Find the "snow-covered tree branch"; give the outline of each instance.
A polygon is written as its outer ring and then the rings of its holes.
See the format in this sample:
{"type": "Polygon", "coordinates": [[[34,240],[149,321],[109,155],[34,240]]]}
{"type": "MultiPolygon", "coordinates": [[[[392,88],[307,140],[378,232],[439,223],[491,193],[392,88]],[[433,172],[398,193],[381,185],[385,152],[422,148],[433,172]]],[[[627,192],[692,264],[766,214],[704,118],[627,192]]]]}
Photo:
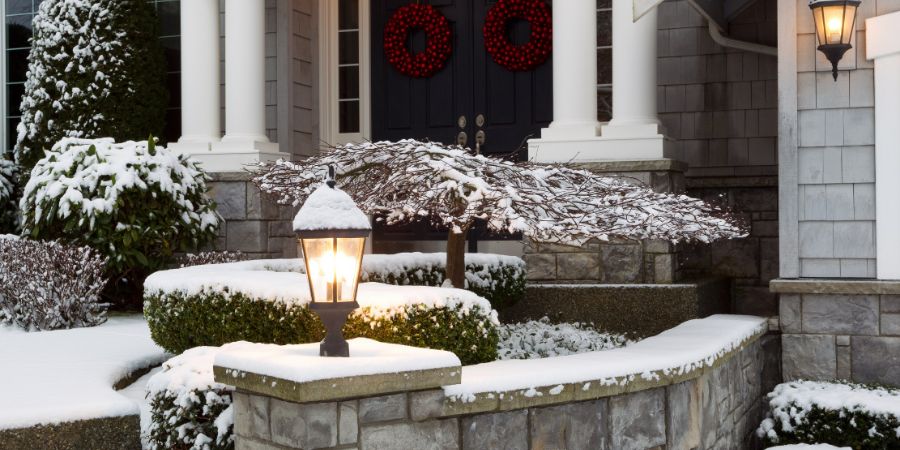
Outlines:
{"type": "Polygon", "coordinates": [[[363,211],[376,216],[390,225],[425,219],[450,229],[448,249],[448,276],[452,274],[449,255],[465,249],[457,240],[465,241],[465,233],[476,219],[483,219],[491,231],[522,234],[533,241],[580,245],[592,239],[607,240],[612,237],[639,239],[660,239],[676,242],[708,242],[746,236],[746,231],[728,213],[703,201],[683,195],[658,193],[620,178],[609,177],[560,165],[548,165],[525,162],[514,163],[469,153],[465,148],[411,140],[395,142],[360,143],[338,146],[318,156],[294,163],[281,161],[264,166],[254,181],[263,191],[273,195],[282,204],[300,204],[323,179],[328,166],[335,166],[340,186],[356,200],[363,211]]]}

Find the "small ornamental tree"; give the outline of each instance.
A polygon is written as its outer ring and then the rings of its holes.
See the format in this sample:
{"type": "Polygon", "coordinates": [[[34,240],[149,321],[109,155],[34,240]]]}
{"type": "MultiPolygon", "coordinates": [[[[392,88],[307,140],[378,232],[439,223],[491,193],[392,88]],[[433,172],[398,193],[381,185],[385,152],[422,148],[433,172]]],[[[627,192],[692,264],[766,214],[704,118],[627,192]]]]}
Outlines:
{"type": "Polygon", "coordinates": [[[14,182],[16,172],[14,163],[6,158],[0,152],[0,234],[11,232],[16,228],[17,220],[16,216],[17,210],[15,203],[14,182]]]}
{"type": "Polygon", "coordinates": [[[745,236],[746,232],[724,212],[700,200],[682,195],[657,193],[646,187],[630,184],[624,179],[607,177],[558,165],[546,165],[527,162],[516,163],[469,153],[464,148],[410,140],[340,145],[327,153],[294,163],[281,161],[262,166],[262,171],[254,180],[261,190],[274,195],[283,204],[300,204],[323,179],[328,166],[335,166],[340,186],[356,200],[363,211],[378,217],[390,226],[426,218],[436,225],[449,228],[447,247],[447,277],[455,287],[464,287],[464,259],[466,235],[476,219],[484,220],[491,231],[519,233],[536,242],[581,245],[592,239],[606,240],[612,237],[706,242],[745,236]]]}
{"type": "Polygon", "coordinates": [[[165,64],[158,38],[157,19],[151,5],[145,0],[43,0],[33,22],[33,36],[24,96],[20,107],[22,118],[17,130],[16,160],[26,174],[56,142],[66,137],[90,138],[111,137],[119,141],[143,139],[151,134],[162,135],[168,98],[165,82],[165,64]]]}

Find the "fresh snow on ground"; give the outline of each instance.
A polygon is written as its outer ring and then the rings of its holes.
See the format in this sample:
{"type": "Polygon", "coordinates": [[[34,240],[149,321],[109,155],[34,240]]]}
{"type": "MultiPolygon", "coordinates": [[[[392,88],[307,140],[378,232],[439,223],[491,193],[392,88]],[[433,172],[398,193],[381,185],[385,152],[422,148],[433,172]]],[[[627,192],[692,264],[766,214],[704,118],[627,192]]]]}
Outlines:
{"type": "Polygon", "coordinates": [[[474,400],[474,394],[557,386],[568,383],[591,382],[598,380],[605,385],[615,384],[618,377],[638,377],[653,379],[656,371],[674,374],[680,374],[711,365],[724,354],[739,347],[745,340],[766,330],[767,319],[752,316],[716,315],[707,318],[691,320],[655,336],[623,348],[542,359],[496,361],[463,368],[462,384],[444,387],[445,394],[465,401],[474,400]]]}
{"type": "Polygon", "coordinates": [[[837,447],[827,444],[795,444],[793,445],[786,445],[774,447],[770,447],[766,450],[853,450],[849,447],[837,447]]]}
{"type": "Polygon", "coordinates": [[[280,345],[239,342],[224,345],[215,357],[215,365],[231,369],[259,374],[296,382],[305,382],[336,378],[452,367],[460,366],[460,360],[453,353],[446,351],[412,347],[395,344],[381,343],[367,338],[356,338],[348,341],[350,358],[323,358],[319,356],[320,348],[319,343],[280,346],[280,345]]]}
{"type": "Polygon", "coordinates": [[[145,448],[147,447],[145,431],[149,428],[151,418],[150,401],[147,389],[149,380],[162,370],[162,367],[156,367],[127,387],[118,392],[138,404],[140,412],[140,422],[142,433],[142,441],[145,448]]]}
{"type": "Polygon", "coordinates": [[[137,370],[159,364],[167,358],[166,353],[151,340],[149,330],[141,316],[112,317],[103,325],[91,328],[28,333],[13,327],[0,326],[0,361],[4,361],[0,374],[0,429],[11,429],[95,418],[114,417],[139,413],[139,405],[112,387],[118,381],[137,370]]]}
{"type": "MultiPolygon", "coordinates": [[[[241,293],[252,298],[294,304],[305,304],[310,302],[310,292],[306,276],[299,269],[304,262],[300,259],[260,260],[212,265],[197,266],[157,272],[146,279],[144,292],[178,292],[186,296],[197,295],[204,292],[222,292],[241,293]]],[[[375,283],[363,283],[359,286],[357,300],[361,307],[371,307],[385,310],[418,304],[422,304],[432,307],[454,307],[460,305],[466,308],[480,307],[485,312],[492,311],[490,302],[468,290],[422,286],[398,286],[375,283]]]]}
{"type": "Polygon", "coordinates": [[[621,335],[599,332],[587,324],[575,323],[552,324],[546,316],[540,320],[511,324],[503,324],[498,329],[500,340],[498,346],[498,358],[502,360],[511,359],[528,359],[554,357],[605,350],[622,347],[628,343],[627,339],[621,335]]]}

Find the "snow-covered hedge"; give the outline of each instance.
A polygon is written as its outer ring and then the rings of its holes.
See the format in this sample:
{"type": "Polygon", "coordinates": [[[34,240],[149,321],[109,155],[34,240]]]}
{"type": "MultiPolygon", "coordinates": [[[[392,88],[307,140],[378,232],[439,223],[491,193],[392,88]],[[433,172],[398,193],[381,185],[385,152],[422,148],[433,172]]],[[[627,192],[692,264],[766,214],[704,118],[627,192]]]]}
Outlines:
{"type": "Polygon", "coordinates": [[[25,89],[20,108],[22,118],[17,130],[16,159],[27,173],[57,141],[67,137],[92,138],[107,136],[122,140],[144,139],[151,134],[159,136],[163,131],[168,98],[165,83],[166,69],[158,33],[158,20],[151,5],[145,0],[46,0],[41,3],[33,22],[33,35],[25,89]]]}
{"type": "Polygon", "coordinates": [[[10,236],[0,236],[0,323],[11,323],[28,330],[47,330],[94,326],[106,321],[106,304],[100,303],[100,295],[106,284],[104,273],[106,260],[90,248],[65,245],[57,242],[23,240],[10,236]]]}
{"type": "Polygon", "coordinates": [[[778,385],[769,396],[769,417],[763,421],[757,432],[771,444],[828,443],[834,445],[851,447],[855,450],[879,450],[900,448],[900,390],[846,383],[830,382],[796,381],[778,385]]]}
{"type": "Polygon", "coordinates": [[[208,177],[193,161],[157,145],[153,141],[116,143],[111,139],[82,140],[78,139],[63,139],[36,165],[24,190],[21,206],[24,235],[43,239],[61,239],[92,247],[109,257],[110,274],[116,276],[127,274],[133,278],[162,267],[171,261],[174,252],[190,250],[213,241],[220,221],[213,202],[206,195],[208,177]]]}
{"type": "Polygon", "coordinates": [[[623,335],[612,334],[599,332],[587,324],[577,323],[569,323],[553,324],[545,317],[540,320],[520,323],[501,325],[498,330],[500,339],[498,347],[498,359],[530,359],[543,358],[598,351],[622,347],[629,342],[623,335]]]}
{"type": "Polygon", "coordinates": [[[214,347],[197,347],[173,358],[163,364],[163,369],[151,377],[147,385],[147,397],[150,403],[151,417],[142,433],[147,439],[151,450],[175,449],[208,450],[234,449],[233,436],[234,411],[232,404],[232,387],[214,382],[213,371],[214,359],[220,348],[214,347]]]}
{"type": "MultiPolygon", "coordinates": [[[[305,276],[300,271],[302,260],[264,260],[192,267],[158,272],[146,279],[144,310],[154,340],[166,350],[177,353],[199,346],[219,346],[229,342],[244,340],[254,342],[282,344],[317,342],[323,338],[324,330],[317,315],[308,309],[309,289],[305,276]]],[[[466,364],[495,360],[497,352],[497,314],[486,300],[469,291],[425,286],[394,286],[377,283],[362,283],[359,288],[358,301],[361,306],[349,319],[345,329],[346,337],[367,337],[384,342],[399,343],[452,351],[466,364]]]]}
{"type": "MultiPolygon", "coordinates": [[[[498,310],[515,303],[524,295],[526,279],[525,263],[521,258],[503,255],[474,253],[465,255],[465,264],[466,289],[486,298],[494,308],[498,310]]],[[[402,253],[387,255],[365,255],[361,275],[363,281],[399,285],[442,286],[445,280],[446,266],[446,253],[402,253]]]]}

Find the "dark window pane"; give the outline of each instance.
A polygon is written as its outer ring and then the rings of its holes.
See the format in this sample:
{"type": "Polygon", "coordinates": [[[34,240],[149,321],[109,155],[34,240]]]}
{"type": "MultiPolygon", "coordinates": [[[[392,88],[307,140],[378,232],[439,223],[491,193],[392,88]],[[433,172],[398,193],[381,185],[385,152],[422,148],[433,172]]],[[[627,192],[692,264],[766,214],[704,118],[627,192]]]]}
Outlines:
{"type": "Polygon", "coordinates": [[[612,43],[612,30],[611,11],[599,11],[597,14],[597,34],[598,46],[610,46],[612,43]]]}
{"type": "Polygon", "coordinates": [[[32,0],[6,0],[6,13],[7,15],[11,14],[30,13],[32,12],[32,0]]]}
{"type": "Polygon", "coordinates": [[[158,3],[157,10],[160,22],[160,36],[172,36],[180,34],[180,1],[167,1],[158,3]]]}
{"type": "Polygon", "coordinates": [[[181,76],[180,72],[167,74],[167,86],[169,93],[169,107],[181,107],[181,76]]]}
{"type": "Polygon", "coordinates": [[[600,9],[609,9],[612,7],[611,2],[613,0],[598,0],[597,3],[597,8],[600,9]]]}
{"type": "Polygon", "coordinates": [[[20,118],[11,118],[7,120],[7,135],[6,150],[12,150],[15,146],[17,139],[17,133],[16,129],[20,121],[20,118]]]}
{"type": "Polygon", "coordinates": [[[22,15],[20,16],[12,16],[7,18],[7,48],[15,48],[30,47],[30,39],[32,36],[32,15],[22,15]]]}
{"type": "Polygon", "coordinates": [[[360,117],[359,119],[360,110],[359,101],[347,101],[343,102],[339,102],[339,133],[354,133],[359,132],[360,117]]]}
{"type": "Polygon", "coordinates": [[[340,0],[339,9],[339,29],[355,29],[359,28],[358,0],[340,0]]]}
{"type": "Polygon", "coordinates": [[[611,120],[612,116],[612,96],[611,92],[602,92],[602,91],[598,93],[598,120],[602,122],[607,122],[611,120]]]}
{"type": "Polygon", "coordinates": [[[164,135],[162,138],[166,144],[174,142],[177,142],[181,135],[181,109],[169,109],[166,113],[166,122],[164,135]]]}
{"type": "Polygon", "coordinates": [[[7,52],[8,73],[7,82],[24,82],[26,78],[27,67],[28,65],[27,58],[29,53],[29,49],[24,49],[20,50],[11,50],[7,52]]]}
{"type": "Polygon", "coordinates": [[[339,64],[356,64],[359,60],[359,37],[358,32],[341,32],[339,35],[339,64]]]}
{"type": "Polygon", "coordinates": [[[359,70],[358,66],[348,66],[339,68],[339,99],[359,98],[359,70]]]}
{"type": "Polygon", "coordinates": [[[7,114],[12,115],[18,115],[20,112],[20,107],[22,99],[24,95],[24,84],[9,84],[7,90],[8,97],[7,102],[7,114]]]}
{"type": "Polygon", "coordinates": [[[167,66],[166,68],[167,72],[179,71],[181,62],[180,56],[181,48],[181,39],[178,35],[174,37],[169,37],[161,38],[160,41],[163,48],[167,66]]]}
{"type": "Polygon", "coordinates": [[[612,77],[612,49],[600,49],[598,52],[597,68],[598,74],[598,84],[609,84],[613,82],[612,77]]]}

